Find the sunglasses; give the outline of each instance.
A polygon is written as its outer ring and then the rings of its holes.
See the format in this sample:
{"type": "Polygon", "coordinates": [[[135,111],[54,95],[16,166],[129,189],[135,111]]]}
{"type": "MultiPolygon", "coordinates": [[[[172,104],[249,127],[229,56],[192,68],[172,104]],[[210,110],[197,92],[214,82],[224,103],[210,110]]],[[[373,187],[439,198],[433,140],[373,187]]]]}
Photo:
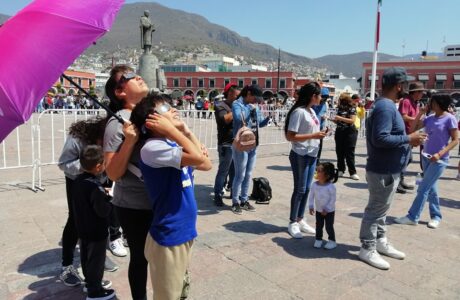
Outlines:
{"type": "Polygon", "coordinates": [[[132,72],[126,72],[128,73],[123,73],[120,78],[117,84],[117,88],[121,87],[122,84],[127,82],[132,79],[136,78],[138,75],[136,73],[132,72]]]}
{"type": "Polygon", "coordinates": [[[158,115],[162,115],[166,113],[171,110],[171,105],[167,103],[163,103],[163,104],[156,107],[155,106],[154,112],[160,114],[158,115]]]}

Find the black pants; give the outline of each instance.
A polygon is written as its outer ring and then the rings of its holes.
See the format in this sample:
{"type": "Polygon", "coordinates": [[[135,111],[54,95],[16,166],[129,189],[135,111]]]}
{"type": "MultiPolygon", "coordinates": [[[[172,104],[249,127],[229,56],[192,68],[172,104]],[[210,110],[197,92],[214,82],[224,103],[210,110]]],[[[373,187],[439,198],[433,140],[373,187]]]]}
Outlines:
{"type": "Polygon", "coordinates": [[[68,207],[68,218],[63,231],[62,238],[62,266],[68,266],[73,264],[74,254],[75,248],[78,241],[78,235],[74,219],[72,200],[71,193],[72,187],[74,182],[75,181],[65,176],[66,182],[66,192],[68,207]]]}
{"type": "Polygon", "coordinates": [[[335,134],[336,151],[337,159],[337,167],[339,171],[344,172],[346,169],[345,164],[345,160],[348,167],[350,175],[356,174],[355,161],[355,149],[357,140],[358,132],[353,127],[341,128],[338,127],[335,134]]]}
{"type": "Polygon", "coordinates": [[[104,270],[104,265],[106,257],[106,250],[107,238],[99,241],[91,241],[83,239],[80,240],[80,250],[81,264],[84,277],[89,296],[96,292],[100,291],[102,288],[101,282],[103,278],[104,270]]]}
{"type": "Polygon", "coordinates": [[[325,215],[327,216],[323,216],[320,212],[316,211],[316,240],[322,240],[324,223],[325,223],[326,231],[328,234],[328,240],[333,241],[335,241],[335,233],[333,225],[334,223],[335,212],[330,212],[325,215]]]}
{"type": "Polygon", "coordinates": [[[111,213],[109,217],[109,229],[110,241],[113,241],[121,237],[120,224],[120,222],[117,214],[114,208],[112,207],[111,213]]]}
{"type": "Polygon", "coordinates": [[[145,299],[146,293],[148,263],[144,255],[144,251],[145,241],[152,221],[153,215],[152,210],[143,210],[124,208],[115,206],[116,211],[127,240],[130,250],[130,258],[128,272],[128,276],[132,297],[134,300],[141,299],[145,299]]]}
{"type": "Polygon", "coordinates": [[[319,149],[317,155],[317,166],[320,162],[320,159],[322,151],[323,143],[323,139],[320,139],[319,149]]]}

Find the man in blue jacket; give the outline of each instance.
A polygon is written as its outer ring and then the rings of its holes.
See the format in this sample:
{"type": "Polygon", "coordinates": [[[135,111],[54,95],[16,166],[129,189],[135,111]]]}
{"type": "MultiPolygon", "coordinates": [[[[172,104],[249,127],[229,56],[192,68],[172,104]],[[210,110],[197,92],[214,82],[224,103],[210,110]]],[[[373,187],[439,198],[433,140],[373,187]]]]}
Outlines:
{"type": "Polygon", "coordinates": [[[407,83],[410,79],[403,67],[393,67],[385,70],[382,77],[382,97],[375,102],[374,108],[367,120],[366,132],[368,156],[366,168],[366,176],[369,192],[369,199],[363,215],[360,232],[361,248],[359,254],[361,260],[377,268],[385,270],[390,269],[390,264],[382,258],[380,254],[397,259],[404,259],[406,254],[397,250],[387,242],[385,220],[400,179],[400,173],[409,158],[409,145],[417,146],[424,142],[426,135],[417,131],[409,135],[406,134],[404,122],[396,107],[396,101],[403,96],[407,83]]]}

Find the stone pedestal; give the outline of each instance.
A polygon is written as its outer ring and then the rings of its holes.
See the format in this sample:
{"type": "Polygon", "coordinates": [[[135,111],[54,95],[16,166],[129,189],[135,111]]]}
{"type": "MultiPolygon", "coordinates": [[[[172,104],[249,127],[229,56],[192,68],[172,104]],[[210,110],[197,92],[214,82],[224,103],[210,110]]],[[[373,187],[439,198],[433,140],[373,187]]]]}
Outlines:
{"type": "Polygon", "coordinates": [[[151,53],[143,53],[139,60],[139,68],[138,73],[144,80],[147,84],[150,89],[157,89],[162,90],[166,87],[165,85],[166,79],[162,77],[164,77],[164,73],[159,67],[159,63],[157,57],[151,53]]]}

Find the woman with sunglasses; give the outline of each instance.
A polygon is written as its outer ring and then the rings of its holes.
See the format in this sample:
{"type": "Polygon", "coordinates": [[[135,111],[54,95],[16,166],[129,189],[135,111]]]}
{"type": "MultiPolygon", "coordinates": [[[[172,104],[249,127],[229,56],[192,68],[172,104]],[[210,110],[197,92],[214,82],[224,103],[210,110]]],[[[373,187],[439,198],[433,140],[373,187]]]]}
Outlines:
{"type": "Polygon", "coordinates": [[[321,98],[321,88],[319,84],[315,82],[311,82],[301,87],[298,93],[298,99],[287,114],[284,128],[286,139],[291,142],[292,148],[289,157],[294,179],[294,189],[291,197],[290,220],[288,231],[293,238],[302,238],[302,232],[313,234],[315,233],[315,229],[308,225],[304,217],[307,200],[316,167],[316,159],[319,149],[320,140],[326,136],[326,131],[320,131],[320,122],[311,106],[320,104],[321,98]]]}
{"type": "Polygon", "coordinates": [[[133,299],[146,299],[147,270],[148,264],[144,254],[145,241],[152,219],[152,212],[146,189],[142,180],[138,166],[141,146],[138,142],[139,130],[128,121],[134,107],[149,93],[149,88],[140,76],[136,75],[130,67],[121,64],[112,69],[105,87],[106,93],[110,100],[109,107],[127,121],[123,125],[114,117],[109,118],[105,131],[104,140],[104,158],[108,177],[115,182],[113,202],[114,206],[130,248],[130,259],[128,273],[129,282],[133,299]]]}

